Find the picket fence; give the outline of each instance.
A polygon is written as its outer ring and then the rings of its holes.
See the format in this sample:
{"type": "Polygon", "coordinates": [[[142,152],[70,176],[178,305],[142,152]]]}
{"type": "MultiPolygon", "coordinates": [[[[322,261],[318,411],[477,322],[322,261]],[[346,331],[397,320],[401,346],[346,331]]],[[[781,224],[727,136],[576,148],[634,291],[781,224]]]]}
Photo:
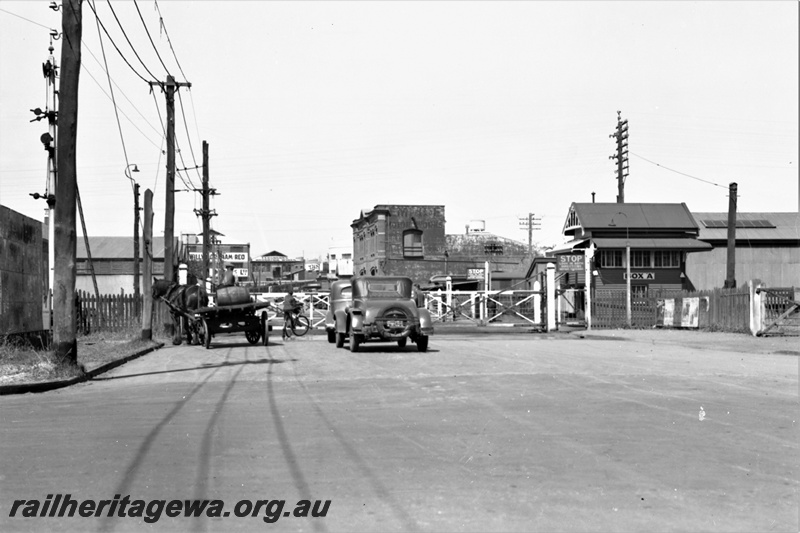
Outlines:
{"type": "MultiPolygon", "coordinates": [[[[84,291],[77,291],[76,305],[77,309],[77,333],[87,335],[91,333],[104,331],[113,332],[129,330],[141,326],[144,302],[143,295],[136,296],[124,293],[98,296],[84,291]]],[[[153,333],[164,333],[164,323],[168,323],[172,320],[167,305],[160,301],[153,301],[152,327],[153,333]]]]}

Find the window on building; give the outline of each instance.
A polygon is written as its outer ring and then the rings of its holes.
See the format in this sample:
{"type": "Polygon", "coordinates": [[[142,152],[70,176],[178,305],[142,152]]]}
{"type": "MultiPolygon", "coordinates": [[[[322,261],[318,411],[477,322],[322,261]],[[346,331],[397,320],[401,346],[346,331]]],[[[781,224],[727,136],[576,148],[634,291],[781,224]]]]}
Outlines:
{"type": "Polygon", "coordinates": [[[418,230],[406,230],[403,234],[403,253],[404,257],[423,257],[422,231],[418,230]]]}
{"type": "Polygon", "coordinates": [[[631,268],[651,268],[651,261],[650,259],[651,255],[650,251],[646,250],[631,250],[630,254],[631,262],[631,268]]]}
{"type": "Polygon", "coordinates": [[[352,254],[348,253],[344,253],[343,255],[342,253],[342,259],[347,260],[352,258],[352,254]]]}
{"type": "Polygon", "coordinates": [[[681,259],[681,251],[654,251],[654,268],[675,268],[680,267],[681,259]]]}
{"type": "Polygon", "coordinates": [[[619,268],[623,267],[623,252],[620,250],[601,250],[599,256],[600,268],[619,268]]]}

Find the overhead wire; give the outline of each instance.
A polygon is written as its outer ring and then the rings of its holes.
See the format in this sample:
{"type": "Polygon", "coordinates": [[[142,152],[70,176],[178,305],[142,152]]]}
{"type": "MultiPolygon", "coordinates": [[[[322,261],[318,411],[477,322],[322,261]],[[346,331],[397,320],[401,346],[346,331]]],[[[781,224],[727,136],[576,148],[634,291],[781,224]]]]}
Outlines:
{"type": "Polygon", "coordinates": [[[54,31],[53,28],[47,26],[39,23],[7,10],[0,7],[0,11],[4,12],[21,19],[36,25],[42,27],[51,31],[54,31]]]}
{"type": "MultiPolygon", "coordinates": [[[[134,73],[144,82],[149,84],[150,82],[136,70],[130,62],[121,51],[109,33],[105,26],[99,18],[92,1],[88,3],[94,14],[99,24],[120,56],[123,60],[134,73]]],[[[148,69],[148,73],[152,74],[148,69]]]]}
{"type": "Polygon", "coordinates": [[[174,58],[179,69],[183,77],[184,81],[188,81],[186,76],[184,72],[176,55],[167,31],[166,26],[163,21],[163,17],[160,11],[157,0],[154,0],[155,8],[158,12],[159,18],[160,29],[164,29],[163,30],[166,37],[174,58]]]}
{"type": "Polygon", "coordinates": [[[729,188],[722,185],[715,183],[711,181],[700,178],[675,170],[643,157],[635,153],[631,152],[629,153],[641,159],[654,165],[669,171],[688,177],[695,180],[726,189],[729,188]]]}
{"type": "Polygon", "coordinates": [[[135,0],[133,2],[140,19],[144,27],[149,40],[158,58],[168,75],[170,74],[168,68],[164,62],[154,42],[140,10],[138,4],[135,0]]]}
{"type": "MultiPolygon", "coordinates": [[[[99,18],[95,15],[99,40],[109,85],[110,92],[121,143],[126,166],[126,172],[127,174],[127,169],[130,165],[128,159],[127,150],[121,124],[119,117],[119,112],[114,93],[104,47],[104,42],[100,28],[99,18]]],[[[132,189],[134,191],[134,179],[129,178],[132,189]]],[[[88,3],[92,4],[93,0],[88,3]]]]}
{"type": "Polygon", "coordinates": [[[142,65],[152,78],[156,80],[158,79],[147,66],[141,58],[138,52],[134,46],[131,42],[116,13],[112,5],[110,0],[106,0],[109,7],[122,32],[123,35],[137,58],[142,65]]]}
{"type": "Polygon", "coordinates": [[[189,143],[190,151],[195,170],[197,171],[198,178],[203,179],[199,171],[196,158],[193,150],[185,112],[180,91],[178,93],[178,99],[180,104],[181,112],[182,117],[187,137],[189,143]]]}

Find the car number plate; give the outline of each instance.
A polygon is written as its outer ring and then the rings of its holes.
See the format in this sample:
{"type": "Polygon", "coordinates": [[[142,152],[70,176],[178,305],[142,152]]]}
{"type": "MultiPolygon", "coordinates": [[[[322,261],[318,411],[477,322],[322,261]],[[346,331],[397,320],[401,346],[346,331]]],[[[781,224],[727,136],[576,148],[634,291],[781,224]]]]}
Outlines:
{"type": "Polygon", "coordinates": [[[400,328],[404,327],[404,323],[401,321],[393,320],[389,320],[391,321],[387,321],[387,327],[392,328],[400,328]]]}

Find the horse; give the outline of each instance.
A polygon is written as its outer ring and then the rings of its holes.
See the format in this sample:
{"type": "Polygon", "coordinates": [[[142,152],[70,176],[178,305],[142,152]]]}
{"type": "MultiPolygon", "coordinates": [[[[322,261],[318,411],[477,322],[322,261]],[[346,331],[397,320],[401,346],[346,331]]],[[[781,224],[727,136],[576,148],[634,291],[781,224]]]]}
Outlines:
{"type": "Polygon", "coordinates": [[[173,344],[178,345],[182,343],[181,331],[186,332],[187,342],[197,344],[201,344],[200,334],[195,322],[191,321],[184,315],[176,311],[176,309],[184,313],[195,311],[208,305],[208,296],[203,286],[194,285],[183,285],[163,279],[154,279],[152,286],[152,294],[154,301],[162,297],[170,303],[170,313],[174,322],[173,344]]]}

